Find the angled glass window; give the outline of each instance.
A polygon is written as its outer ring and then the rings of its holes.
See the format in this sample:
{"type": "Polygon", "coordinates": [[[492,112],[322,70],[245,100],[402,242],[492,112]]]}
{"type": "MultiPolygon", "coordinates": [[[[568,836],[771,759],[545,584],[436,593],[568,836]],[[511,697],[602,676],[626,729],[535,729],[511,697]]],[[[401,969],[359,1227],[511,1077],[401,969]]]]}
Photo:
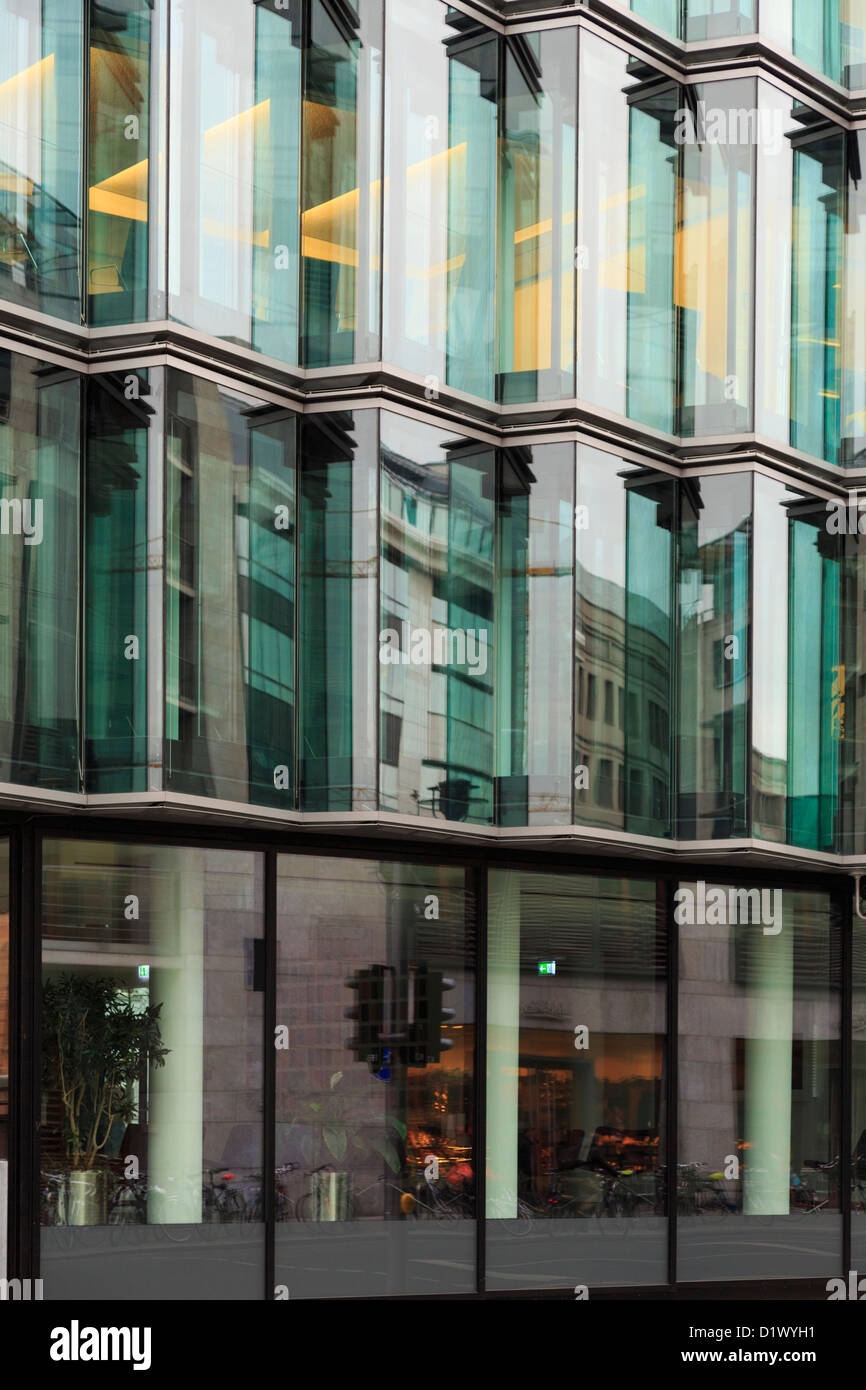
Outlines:
{"type": "Polygon", "coordinates": [[[672,723],[672,514],[676,485],[601,450],[578,446],[575,517],[576,555],[575,567],[574,822],[658,835],[670,834],[672,723]]]}
{"type": "Polygon", "coordinates": [[[384,360],[429,379],[427,388],[434,391],[444,383],[483,399],[494,399],[494,330],[497,128],[497,41],[489,31],[461,11],[449,10],[438,1],[393,0],[386,10],[385,172],[384,281],[384,360]]]}
{"type": "Polygon", "coordinates": [[[81,260],[84,18],[82,0],[2,0],[0,7],[0,297],[61,319],[81,321],[81,260]]]}
{"type": "Polygon", "coordinates": [[[676,325],[674,306],[675,240],[678,153],[673,134],[679,98],[677,85],[647,65],[587,31],[581,31],[580,42],[577,269],[579,366],[578,395],[590,404],[670,433],[675,429],[676,325]]]}
{"type": "Polygon", "coordinates": [[[842,275],[844,286],[842,325],[842,391],[840,463],[862,469],[866,464],[866,178],[866,132],[852,131],[845,135],[847,200],[842,275]]]}
{"type": "Polygon", "coordinates": [[[556,30],[537,34],[513,35],[506,39],[501,110],[500,159],[500,245],[498,398],[507,403],[571,397],[574,393],[576,99],[577,95],[576,31],[556,30]]]}
{"type": "MultiPolygon", "coordinates": [[[[866,82],[866,5],[863,0],[793,0],[787,19],[787,46],[792,46],[796,57],[834,81],[852,89],[861,90],[866,82]]],[[[774,6],[764,1],[764,8],[772,10],[774,6]]]]}
{"type": "Polygon", "coordinates": [[[756,325],[755,356],[755,432],[786,444],[789,440],[791,412],[791,311],[793,243],[792,220],[794,165],[792,145],[802,126],[797,119],[798,111],[808,117],[805,107],[794,106],[790,95],[763,81],[758,82],[758,129],[766,136],[758,143],[755,193],[756,253],[755,298],[756,325]]]}
{"type": "Polygon", "coordinates": [[[866,773],[866,678],[866,552],[866,517],[862,503],[853,502],[849,505],[830,504],[838,519],[831,524],[842,529],[844,551],[840,606],[841,640],[841,659],[832,694],[832,715],[838,733],[841,775],[840,784],[840,808],[842,829],[839,853],[858,854],[866,850],[866,773]]]}
{"type": "Polygon", "coordinates": [[[43,843],[42,916],[40,1195],[40,1271],[57,1298],[137,1300],[257,1300],[263,1296],[265,1241],[262,1198],[263,868],[261,856],[231,850],[47,840],[43,843]]]}
{"type": "Polygon", "coordinates": [[[674,139],[682,149],[682,176],[676,238],[677,270],[676,298],[679,314],[680,404],[678,432],[684,435],[717,435],[751,428],[753,234],[752,229],[756,148],[763,135],[758,119],[756,82],[743,79],[684,86],[674,139]]]}
{"type": "Polygon", "coordinates": [[[346,1298],[395,1294],[470,1293],[475,1290],[475,1176],[474,1125],[475,967],[474,902],[467,870],[446,865],[282,855],[278,859],[276,1017],[289,1020],[289,1048],[276,1051],[275,1278],[289,1299],[346,1298]]]}
{"type": "Polygon", "coordinates": [[[564,443],[503,450],[498,515],[497,630],[497,817],[503,825],[570,824],[572,809],[572,690],[574,679],[572,635],[574,619],[575,445],[564,443]]]}
{"type": "Polygon", "coordinates": [[[377,809],[378,531],[378,411],[372,410],[306,417],[301,426],[300,536],[299,549],[300,808],[309,811],[348,811],[377,809]]]}
{"type": "Polygon", "coordinates": [[[828,510],[823,500],[810,498],[756,473],[754,527],[754,652],[752,722],[753,835],[833,853],[836,846],[837,783],[843,730],[838,687],[842,673],[839,616],[842,537],[828,531],[828,510]]]}
{"type": "Polygon", "coordinates": [[[150,52],[153,9],[148,0],[132,0],[121,8],[108,8],[98,0],[90,0],[90,70],[88,179],[88,259],[87,270],[88,322],[98,325],[132,322],[148,317],[148,259],[150,52]]]}
{"type": "Polygon", "coordinates": [[[296,552],[295,417],[198,378],[171,371],[168,378],[166,464],[166,785],[175,791],[290,808],[295,805],[295,556],[296,552]]]}
{"type": "Polygon", "coordinates": [[[669,1064],[665,993],[668,948],[663,894],[652,879],[621,879],[500,869],[490,871],[488,885],[486,1196],[487,1281],[489,1289],[665,1282],[668,1234],[663,1174],[668,1158],[665,1086],[669,1064]]]}
{"type": "Polygon", "coordinates": [[[170,39],[171,160],[169,174],[169,312],[172,317],[207,334],[258,349],[288,364],[297,362],[298,305],[298,177],[301,65],[298,6],[269,3],[238,8],[234,0],[181,0],[171,8],[170,39]]]}
{"type": "Polygon", "coordinates": [[[0,780],[69,791],[79,791],[78,708],[79,483],[81,406],[81,379],[72,372],[5,351],[0,352],[0,780]]]}
{"type": "Polygon", "coordinates": [[[309,10],[310,28],[304,51],[302,261],[303,364],[314,368],[378,359],[379,353],[382,73],[382,6],[374,0],[360,0],[356,8],[323,0],[313,0],[309,10]]]}
{"type": "Polygon", "coordinates": [[[750,474],[728,474],[720,476],[687,479],[680,483],[679,608],[679,689],[677,751],[679,774],[678,838],[699,840],[744,836],[748,833],[747,768],[748,714],[750,665],[749,568],[753,482],[750,474]]]}
{"type": "Polygon", "coordinates": [[[677,1221],[677,1272],[681,1280],[788,1278],[838,1275],[842,1253],[839,1169],[841,1133],[840,924],[828,894],[767,887],[735,886],[723,883],[681,882],[675,896],[680,945],[678,1161],[681,1173],[677,1221]]]}
{"type": "Polygon", "coordinates": [[[851,1267],[858,1270],[866,1267],[866,924],[855,914],[853,918],[852,947],[852,1058],[851,1136],[852,1150],[851,1175],[851,1267]]]}
{"type": "Polygon", "coordinates": [[[756,31],[756,12],[758,0],[685,0],[685,32],[683,36],[688,42],[718,39],[740,34],[749,34],[756,31]]]}
{"type": "Polygon", "coordinates": [[[85,620],[85,760],[87,789],[94,792],[141,791],[147,787],[147,515],[148,435],[153,415],[146,372],[92,376],[87,383],[86,445],[85,620]]]}
{"type": "Polygon", "coordinates": [[[7,1277],[7,1235],[10,1107],[9,1102],[10,1041],[9,1022],[10,879],[9,846],[8,840],[0,840],[0,1278],[7,1277]]]}
{"type": "Polygon", "coordinates": [[[835,463],[839,455],[841,398],[842,268],[844,211],[844,135],[837,129],[825,126],[822,139],[808,131],[794,140],[793,197],[792,361],[791,368],[791,444],[803,451],[835,463]]]}
{"type": "Polygon", "coordinates": [[[631,0],[630,8],[640,18],[649,21],[674,37],[680,37],[682,18],[681,13],[683,0],[631,0]]]}
{"type": "Polygon", "coordinates": [[[625,811],[625,829],[664,838],[670,834],[674,810],[673,777],[674,704],[676,543],[674,533],[677,499],[676,485],[672,479],[645,469],[633,469],[626,476],[625,621],[624,678],[625,709],[618,721],[624,731],[624,788],[616,796],[625,811]]]}
{"type": "Polygon", "coordinates": [[[384,411],[381,417],[381,562],[379,658],[380,668],[380,807],[400,814],[490,824],[493,814],[495,458],[489,446],[455,438],[408,418],[384,411]]]}

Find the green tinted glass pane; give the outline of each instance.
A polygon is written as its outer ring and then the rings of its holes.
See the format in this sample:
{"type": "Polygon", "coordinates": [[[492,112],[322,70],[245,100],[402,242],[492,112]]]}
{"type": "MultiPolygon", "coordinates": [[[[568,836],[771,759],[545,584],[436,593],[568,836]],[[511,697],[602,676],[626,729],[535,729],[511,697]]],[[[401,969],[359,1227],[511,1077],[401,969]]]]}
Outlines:
{"type": "Polygon", "coordinates": [[[747,832],[746,760],[749,687],[749,559],[751,524],[751,477],[743,474],[689,480],[681,489],[679,579],[679,728],[678,732],[679,798],[679,839],[706,839],[744,836],[747,832]]]}
{"type": "Polygon", "coordinates": [[[837,539],[825,532],[826,511],[819,503],[811,516],[790,516],[789,643],[789,689],[788,842],[832,853],[835,847],[836,794],[840,740],[843,731],[838,710],[839,662],[839,569],[837,539]]]}
{"type": "Polygon", "coordinates": [[[2,0],[0,7],[0,296],[56,317],[78,321],[81,314],[81,244],[83,83],[83,8],[81,0],[2,0]]]}
{"type": "Polygon", "coordinates": [[[835,463],[838,459],[840,436],[840,335],[842,323],[841,284],[843,218],[843,137],[841,131],[828,139],[802,145],[794,150],[794,244],[792,290],[791,443],[803,451],[835,463]]]}
{"type": "Polygon", "coordinates": [[[166,453],[166,785],[176,791],[291,808],[295,805],[294,664],[293,638],[295,542],[294,418],[204,380],[170,371],[168,382],[166,453]]]}
{"type": "Polygon", "coordinates": [[[376,684],[378,540],[377,525],[378,495],[377,410],[367,410],[330,417],[311,417],[303,421],[300,511],[300,615],[299,648],[301,715],[300,754],[300,802],[302,810],[341,811],[376,810],[376,684]]]}
{"type": "Polygon", "coordinates": [[[845,304],[842,316],[842,360],[841,463],[861,468],[866,464],[866,184],[861,176],[866,163],[866,131],[849,132],[846,148],[846,179],[847,215],[845,227],[843,280],[845,285],[845,304]]]}
{"type": "Polygon", "coordinates": [[[839,622],[841,537],[828,529],[827,505],[763,476],[755,475],[754,605],[754,665],[752,677],[752,741],[753,835],[831,852],[835,849],[837,778],[844,728],[844,672],[841,663],[839,622]]]}
{"type": "Polygon", "coordinates": [[[259,803],[284,807],[294,785],[295,774],[296,490],[295,451],[296,417],[275,411],[276,419],[255,424],[249,431],[249,493],[246,526],[248,538],[248,568],[240,554],[239,586],[242,597],[246,588],[247,627],[244,656],[247,705],[247,734],[251,798],[259,803]]]}
{"type": "Polygon", "coordinates": [[[0,354],[0,664],[0,780],[78,792],[78,587],[80,379],[64,370],[3,350],[0,354]]]}
{"type": "Polygon", "coordinates": [[[147,783],[147,465],[148,431],[153,411],[149,403],[146,373],[91,377],[87,387],[85,602],[85,721],[87,790],[98,792],[146,790],[147,783]]]}
{"type": "Polygon", "coordinates": [[[381,67],[381,7],[370,0],[362,0],[356,11],[319,0],[311,0],[309,29],[304,56],[302,260],[303,336],[302,359],[306,366],[319,367],[376,359],[379,354],[378,322],[379,282],[381,67]]]}
{"type": "Polygon", "coordinates": [[[617,791],[618,802],[625,808],[625,827],[629,832],[666,836],[671,835],[674,683],[674,597],[676,484],[671,480],[643,481],[639,469],[627,482],[627,527],[624,650],[624,710],[616,716],[624,734],[623,787],[617,791]]]}
{"type": "Polygon", "coordinates": [[[678,278],[676,296],[679,307],[681,396],[679,434],[712,436],[751,428],[753,201],[755,150],[760,131],[757,121],[755,81],[741,80],[698,84],[683,90],[684,103],[674,136],[682,151],[682,173],[678,234],[678,278]]]}
{"type": "Polygon", "coordinates": [[[398,415],[382,412],[381,447],[380,807],[403,814],[489,824],[493,811],[493,650],[494,452],[398,415]]]}
{"type": "Polygon", "coordinates": [[[170,316],[203,332],[245,346],[251,346],[292,365],[297,361],[298,243],[298,156],[300,136],[300,84],[298,4],[237,5],[236,0],[173,0],[170,13],[169,116],[170,120],[168,302],[170,316]]]}
{"type": "Polygon", "coordinates": [[[840,22],[841,14],[846,7],[845,0],[793,0],[792,24],[793,28],[793,51],[795,56],[837,82],[842,80],[841,63],[842,59],[840,22]]]}
{"type": "Polygon", "coordinates": [[[385,126],[388,133],[385,155],[384,301],[384,360],[428,378],[431,391],[443,382],[490,400],[494,390],[494,297],[496,220],[497,42],[483,26],[461,12],[407,0],[395,0],[386,9],[387,64],[385,126]]]}
{"type": "Polygon", "coordinates": [[[501,109],[499,231],[500,280],[498,397],[502,401],[532,401],[570,397],[574,391],[576,79],[575,33],[560,30],[536,35],[513,35],[506,44],[501,109]]]}
{"type": "Polygon", "coordinates": [[[301,97],[300,23],[297,0],[287,5],[272,0],[256,5],[254,125],[253,243],[252,248],[252,347],[287,364],[297,361],[298,317],[299,193],[299,156],[301,97]]]}
{"type": "Polygon", "coordinates": [[[572,812],[572,693],[574,670],[571,638],[574,610],[575,454],[572,443],[503,450],[498,518],[497,633],[497,802],[499,823],[506,825],[569,824],[572,812]]]}
{"type": "Polygon", "coordinates": [[[672,122],[675,115],[676,91],[669,89],[629,104],[628,165],[628,215],[627,360],[627,413],[632,418],[667,432],[674,431],[676,340],[674,305],[674,235],[676,200],[676,161],[671,148],[672,122]]]}
{"type": "Polygon", "coordinates": [[[88,237],[87,289],[89,322],[98,325],[138,321],[147,317],[150,48],[152,7],[147,0],[130,0],[120,9],[108,9],[100,0],[90,0],[90,51],[88,237]]]}
{"type": "Polygon", "coordinates": [[[756,0],[686,0],[686,20],[685,37],[687,41],[709,40],[728,37],[733,35],[754,33],[756,26],[756,0]]]}
{"type": "Polygon", "coordinates": [[[679,37],[681,25],[681,12],[683,0],[631,0],[631,9],[636,15],[656,25],[675,37],[679,37]]]}
{"type": "Polygon", "coordinates": [[[674,138],[679,89],[647,64],[586,30],[580,33],[577,268],[578,272],[578,395],[595,406],[639,420],[661,430],[673,432],[676,375],[674,281],[677,172],[678,151],[674,138]]]}

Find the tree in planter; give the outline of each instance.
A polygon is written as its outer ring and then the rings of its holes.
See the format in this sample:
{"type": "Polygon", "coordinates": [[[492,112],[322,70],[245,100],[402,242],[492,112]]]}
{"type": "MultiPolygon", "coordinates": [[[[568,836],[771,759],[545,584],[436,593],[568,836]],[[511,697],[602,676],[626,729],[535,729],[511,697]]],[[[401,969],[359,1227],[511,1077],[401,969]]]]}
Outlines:
{"type": "Polygon", "coordinates": [[[113,977],[72,974],[43,983],[44,1082],[47,1089],[58,1090],[64,1107],[64,1137],[73,1170],[86,1171],[94,1169],[109,1140],[115,1122],[131,1123],[137,1111],[132,1089],[147,1063],[162,1068],[169,1050],[162,1047],[159,1017],[163,1005],[151,1005],[136,1011],[127,993],[124,982],[113,977]]]}

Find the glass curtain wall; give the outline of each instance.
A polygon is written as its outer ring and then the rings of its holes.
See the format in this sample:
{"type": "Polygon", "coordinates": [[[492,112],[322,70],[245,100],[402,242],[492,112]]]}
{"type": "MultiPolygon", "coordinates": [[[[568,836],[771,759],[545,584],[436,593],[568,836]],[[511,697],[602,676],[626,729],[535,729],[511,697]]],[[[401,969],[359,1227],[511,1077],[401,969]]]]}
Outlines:
{"type": "Polygon", "coordinates": [[[681,480],[680,509],[678,597],[679,619],[678,645],[679,686],[677,750],[679,782],[678,837],[701,840],[745,836],[748,832],[747,748],[749,736],[750,662],[750,560],[752,525],[752,479],[750,474],[730,474],[681,480]]]}
{"type": "Polygon", "coordinates": [[[81,262],[83,106],[83,0],[2,0],[0,7],[0,296],[34,311],[78,322],[82,313],[81,262]]]}
{"type": "Polygon", "coordinates": [[[842,538],[827,531],[828,513],[826,502],[797,492],[756,473],[754,516],[754,650],[752,720],[752,833],[756,836],[832,853],[836,849],[838,785],[844,724],[840,705],[839,682],[844,679],[840,640],[840,617],[842,538]]]}
{"type": "Polygon", "coordinates": [[[526,1286],[528,1271],[534,1288],[666,1282],[668,1240],[663,1175],[669,1158],[664,1097],[667,1066],[665,983],[667,940],[664,893],[653,880],[605,878],[498,869],[489,872],[486,1166],[486,1286],[494,1291],[526,1286]]]}
{"type": "Polygon", "coordinates": [[[121,7],[108,8],[99,0],[89,0],[90,72],[88,170],[88,260],[87,271],[88,321],[95,325],[119,324],[144,319],[148,313],[148,228],[150,149],[150,55],[154,14],[152,0],[129,0],[121,7]]]}
{"type": "Polygon", "coordinates": [[[78,597],[79,593],[79,485],[81,405],[81,380],[74,372],[0,349],[0,781],[71,791],[79,791],[78,597]]]}
{"type": "Polygon", "coordinates": [[[675,913],[680,943],[677,1271],[680,1281],[808,1277],[823,1278],[840,1272],[842,1228],[839,1183],[840,1119],[840,925],[827,894],[776,887],[735,888],[698,881],[679,884],[675,913]]]}
{"type": "Polygon", "coordinates": [[[146,790],[147,783],[147,675],[148,659],[147,604],[147,553],[148,447],[154,413],[147,372],[93,376],[86,383],[85,584],[84,658],[85,674],[85,762],[87,790],[98,792],[146,790]]]}
{"type": "Polygon", "coordinates": [[[383,360],[424,378],[430,400],[444,384],[485,399],[494,399],[495,351],[495,275],[498,45],[495,37],[470,17],[433,0],[422,5],[413,0],[394,0],[386,8],[385,159],[384,291],[383,360]]]}
{"type": "Polygon", "coordinates": [[[263,966],[261,857],[248,852],[49,840],[43,845],[42,946],[41,1271],[48,1299],[262,1299],[264,1291],[263,1156],[263,966]],[[82,1023],[87,1020],[87,1045],[82,1045],[82,1023]]]}
{"type": "Polygon", "coordinates": [[[473,1292],[475,1288],[474,1009],[474,905],[463,869],[373,860],[330,859],[285,855],[278,858],[276,1113],[276,1297],[295,1299],[473,1292]]]}
{"type": "Polygon", "coordinates": [[[381,493],[380,680],[380,808],[401,814],[482,823],[493,820],[494,632],[495,452],[486,445],[456,439],[411,419],[383,411],[380,440],[381,493]]]}
{"type": "Polygon", "coordinates": [[[504,42],[504,70],[500,106],[499,173],[499,245],[498,398],[505,403],[555,399],[574,396],[575,288],[575,193],[577,93],[577,30],[556,30],[534,34],[508,36],[504,42]]]}
{"type": "Polygon", "coordinates": [[[296,417],[204,380],[173,371],[168,374],[166,437],[166,784],[171,790],[292,809],[295,804],[295,754],[296,417]]]}

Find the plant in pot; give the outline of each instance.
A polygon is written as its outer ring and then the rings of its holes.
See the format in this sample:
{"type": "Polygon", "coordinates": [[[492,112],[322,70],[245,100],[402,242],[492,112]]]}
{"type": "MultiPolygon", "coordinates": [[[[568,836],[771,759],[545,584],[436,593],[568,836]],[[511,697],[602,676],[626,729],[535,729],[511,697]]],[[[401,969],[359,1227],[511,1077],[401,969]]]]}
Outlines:
{"type": "Polygon", "coordinates": [[[162,1067],[169,1050],[161,1046],[160,1018],[161,1004],[135,1008],[124,981],[110,976],[81,974],[46,979],[43,988],[44,1087],[58,1094],[63,1106],[63,1136],[70,1163],[65,1221],[71,1225],[98,1225],[105,1219],[107,1158],[106,1150],[116,1123],[129,1124],[136,1116],[137,1105],[133,1088],[147,1065],[162,1067]]]}
{"type": "Polygon", "coordinates": [[[368,1097],[365,1089],[355,1094],[339,1089],[344,1073],[339,1071],[331,1075],[328,1090],[297,1097],[293,1119],[302,1152],[308,1163],[318,1163],[327,1155],[323,1170],[312,1174],[308,1208],[302,1210],[308,1219],[337,1221],[350,1219],[354,1211],[355,1195],[352,1190],[352,1172],[344,1166],[351,1161],[358,1162],[376,1153],[385,1163],[396,1178],[402,1169],[401,1152],[407,1131],[405,1123],[392,1115],[384,1116],[384,1123],[393,1130],[370,1134],[371,1117],[356,1114],[368,1097]],[[318,1133],[320,1144],[314,1139],[318,1133]]]}

